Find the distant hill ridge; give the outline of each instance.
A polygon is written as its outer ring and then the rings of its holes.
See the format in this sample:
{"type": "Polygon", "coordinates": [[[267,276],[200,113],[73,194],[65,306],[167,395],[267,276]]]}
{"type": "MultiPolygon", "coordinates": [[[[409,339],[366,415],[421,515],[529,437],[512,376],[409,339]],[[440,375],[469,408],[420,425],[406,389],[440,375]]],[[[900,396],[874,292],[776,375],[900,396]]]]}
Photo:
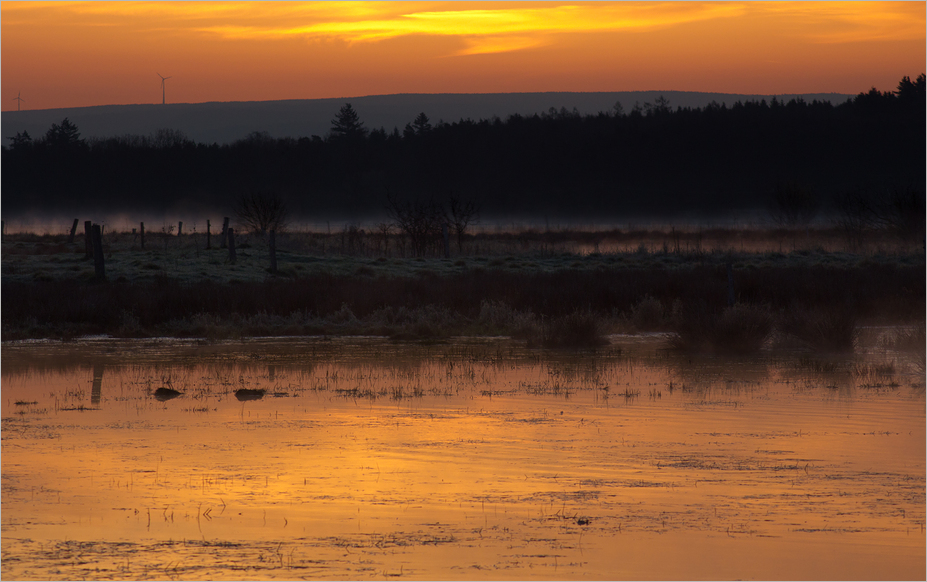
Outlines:
{"type": "Polygon", "coordinates": [[[267,132],[273,137],[325,136],[331,128],[331,121],[344,103],[350,102],[368,129],[401,129],[423,111],[432,122],[489,119],[495,116],[504,119],[513,114],[531,115],[555,109],[576,109],[582,114],[593,114],[603,111],[609,112],[619,100],[627,113],[637,104],[651,103],[661,95],[668,100],[671,107],[702,107],[714,101],[729,106],[741,102],[777,99],[785,102],[795,98],[842,103],[854,95],[832,93],[814,94],[755,95],[672,91],[642,91],[638,92],[562,92],[475,94],[400,94],[336,98],[269,101],[118,105],[2,112],[2,138],[8,138],[25,130],[34,138],[43,137],[53,123],[58,123],[66,117],[78,127],[83,138],[120,136],[128,134],[149,135],[162,128],[179,130],[195,141],[206,143],[228,143],[245,137],[252,132],[267,132]]]}

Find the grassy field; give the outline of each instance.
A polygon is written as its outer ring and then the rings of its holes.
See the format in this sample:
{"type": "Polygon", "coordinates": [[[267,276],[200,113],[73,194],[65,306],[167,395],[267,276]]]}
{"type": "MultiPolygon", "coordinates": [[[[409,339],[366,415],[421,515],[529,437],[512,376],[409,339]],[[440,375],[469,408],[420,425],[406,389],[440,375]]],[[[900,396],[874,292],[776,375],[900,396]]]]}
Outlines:
{"type": "Polygon", "coordinates": [[[450,259],[437,244],[429,256],[413,257],[402,237],[347,228],[333,234],[298,232],[277,236],[277,273],[271,273],[268,239],[259,235],[238,236],[235,263],[214,235],[208,250],[203,234],[176,236],[149,232],[144,250],[137,234],[114,232],[104,234],[105,280],[98,280],[81,235],[71,244],[64,235],[6,234],[2,244],[2,335],[4,340],[103,334],[128,337],[171,336],[218,338],[260,335],[386,335],[398,338],[440,338],[458,335],[511,335],[539,345],[597,345],[605,333],[655,331],[676,332],[676,345],[685,349],[728,351],[727,345],[759,347],[785,335],[804,346],[849,347],[860,324],[894,324],[924,321],[925,265],[923,244],[905,246],[886,238],[871,240],[864,249],[848,252],[837,230],[723,230],[555,231],[483,232],[451,244],[450,259]],[[731,280],[737,309],[728,307],[731,280]],[[800,324],[816,317],[823,318],[819,325],[800,324]],[[816,338],[826,333],[843,334],[838,338],[816,338]],[[718,336],[741,337],[733,343],[718,336]]]}

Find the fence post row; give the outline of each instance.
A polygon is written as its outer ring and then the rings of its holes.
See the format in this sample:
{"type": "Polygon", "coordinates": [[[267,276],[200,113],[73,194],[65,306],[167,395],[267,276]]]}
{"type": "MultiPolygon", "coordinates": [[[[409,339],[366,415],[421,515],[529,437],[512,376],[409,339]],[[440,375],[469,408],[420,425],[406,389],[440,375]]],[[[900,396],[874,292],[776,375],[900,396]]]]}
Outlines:
{"type": "Polygon", "coordinates": [[[84,222],[85,238],[85,260],[89,259],[93,256],[92,237],[92,221],[88,220],[84,222]]]}
{"type": "Polygon", "coordinates": [[[227,248],[227,242],[229,227],[229,217],[225,217],[223,223],[220,241],[220,248],[227,248]]]}
{"type": "Polygon", "coordinates": [[[68,242],[70,244],[74,243],[77,228],[79,221],[77,218],[75,218],[71,227],[69,235],[68,242]]]}
{"type": "Polygon", "coordinates": [[[102,230],[100,225],[93,224],[92,227],[92,239],[95,273],[97,279],[101,280],[105,279],[105,272],[104,259],[102,247],[102,230]]]}
{"type": "Polygon", "coordinates": [[[229,260],[231,264],[235,264],[236,260],[236,256],[234,238],[234,232],[233,228],[227,228],[226,231],[229,254],[229,260]]]}

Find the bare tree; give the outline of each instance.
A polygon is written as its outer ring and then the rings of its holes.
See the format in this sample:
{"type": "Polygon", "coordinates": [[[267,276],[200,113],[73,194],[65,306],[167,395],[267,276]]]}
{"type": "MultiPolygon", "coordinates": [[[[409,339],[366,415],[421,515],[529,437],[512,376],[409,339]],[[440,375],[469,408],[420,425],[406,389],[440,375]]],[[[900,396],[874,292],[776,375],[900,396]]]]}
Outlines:
{"type": "Polygon", "coordinates": [[[389,240],[393,230],[393,225],[389,223],[379,223],[376,227],[378,231],[380,240],[383,246],[383,253],[385,256],[389,256],[389,240]]]}
{"type": "Polygon", "coordinates": [[[903,243],[918,238],[923,241],[925,234],[925,193],[914,188],[910,188],[906,190],[896,190],[882,198],[876,208],[876,220],[882,227],[896,235],[903,243]]]}
{"type": "Polygon", "coordinates": [[[288,209],[286,203],[277,192],[253,190],[247,194],[243,195],[236,201],[235,212],[239,222],[248,229],[254,232],[264,233],[270,230],[282,231],[286,228],[288,220],[288,209]]]}
{"type": "Polygon", "coordinates": [[[857,249],[862,245],[867,233],[880,231],[895,234],[903,243],[919,237],[923,241],[925,230],[925,192],[912,188],[905,190],[898,190],[878,196],[868,196],[859,192],[845,193],[837,197],[835,201],[838,213],[835,223],[844,233],[853,249],[857,249]]]}
{"type": "Polygon", "coordinates": [[[479,207],[475,201],[471,199],[465,201],[455,196],[451,196],[448,201],[450,224],[452,226],[458,242],[458,251],[462,253],[462,243],[468,226],[472,223],[478,221],[479,215],[479,207]]]}
{"type": "Polygon", "coordinates": [[[776,185],[768,211],[773,222],[780,226],[789,227],[807,226],[816,216],[820,206],[819,202],[810,191],[793,183],[776,185]]]}
{"type": "Polygon", "coordinates": [[[427,201],[403,201],[387,191],[387,214],[399,232],[409,237],[413,251],[418,256],[423,256],[431,243],[438,246],[443,237],[442,230],[443,224],[453,231],[458,241],[458,250],[462,252],[463,239],[469,226],[477,221],[479,216],[479,206],[475,201],[462,199],[454,195],[449,196],[446,206],[431,199],[427,201]]]}
{"type": "Polygon", "coordinates": [[[861,248],[867,232],[874,227],[873,217],[875,212],[873,205],[867,197],[860,193],[844,193],[835,197],[835,204],[838,214],[834,221],[835,225],[842,231],[847,240],[850,250],[854,251],[861,248]]]}
{"type": "Polygon", "coordinates": [[[387,197],[387,214],[401,232],[408,236],[414,253],[418,256],[424,256],[429,245],[438,243],[441,239],[442,233],[441,226],[447,221],[443,208],[432,200],[426,201],[404,201],[388,192],[387,197]]]}

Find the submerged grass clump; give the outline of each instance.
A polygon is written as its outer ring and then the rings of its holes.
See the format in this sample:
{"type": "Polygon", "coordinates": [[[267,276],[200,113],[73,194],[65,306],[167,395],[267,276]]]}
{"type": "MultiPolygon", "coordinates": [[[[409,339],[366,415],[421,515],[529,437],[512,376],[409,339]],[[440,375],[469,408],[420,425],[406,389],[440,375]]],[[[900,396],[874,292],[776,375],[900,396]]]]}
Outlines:
{"type": "Polygon", "coordinates": [[[879,343],[882,347],[902,351],[918,352],[923,353],[927,344],[927,333],[925,333],[925,322],[921,321],[916,325],[895,330],[891,335],[881,338],[879,343]]]}
{"type": "Polygon", "coordinates": [[[778,329],[781,334],[796,341],[802,346],[814,351],[833,352],[853,351],[858,337],[857,318],[853,310],[847,307],[823,307],[815,309],[793,309],[786,312],[781,315],[778,322],[778,329]]]}
{"type": "Polygon", "coordinates": [[[551,319],[542,326],[541,346],[549,348],[591,348],[608,344],[608,340],[604,336],[604,331],[599,316],[588,310],[577,310],[569,314],[551,319]]]}
{"type": "Polygon", "coordinates": [[[375,327],[382,326],[380,333],[396,340],[430,340],[447,338],[455,333],[461,326],[460,316],[443,307],[432,305],[427,305],[419,308],[408,309],[404,307],[396,309],[387,307],[380,310],[371,315],[371,321],[375,327]]]}
{"type": "Polygon", "coordinates": [[[472,327],[471,333],[479,335],[508,335],[516,339],[527,340],[541,336],[541,324],[539,318],[532,312],[527,310],[521,311],[514,309],[502,301],[482,300],[480,307],[480,311],[472,327]]]}
{"type": "Polygon", "coordinates": [[[697,307],[684,308],[674,317],[674,334],[670,340],[671,346],[682,351],[733,354],[745,354],[754,353],[760,350],[773,330],[773,319],[766,308],[746,305],[737,305],[718,311],[702,305],[697,307]]]}
{"type": "Polygon", "coordinates": [[[660,300],[648,295],[631,308],[628,319],[633,328],[638,331],[658,331],[666,329],[670,323],[666,310],[660,300]]]}

